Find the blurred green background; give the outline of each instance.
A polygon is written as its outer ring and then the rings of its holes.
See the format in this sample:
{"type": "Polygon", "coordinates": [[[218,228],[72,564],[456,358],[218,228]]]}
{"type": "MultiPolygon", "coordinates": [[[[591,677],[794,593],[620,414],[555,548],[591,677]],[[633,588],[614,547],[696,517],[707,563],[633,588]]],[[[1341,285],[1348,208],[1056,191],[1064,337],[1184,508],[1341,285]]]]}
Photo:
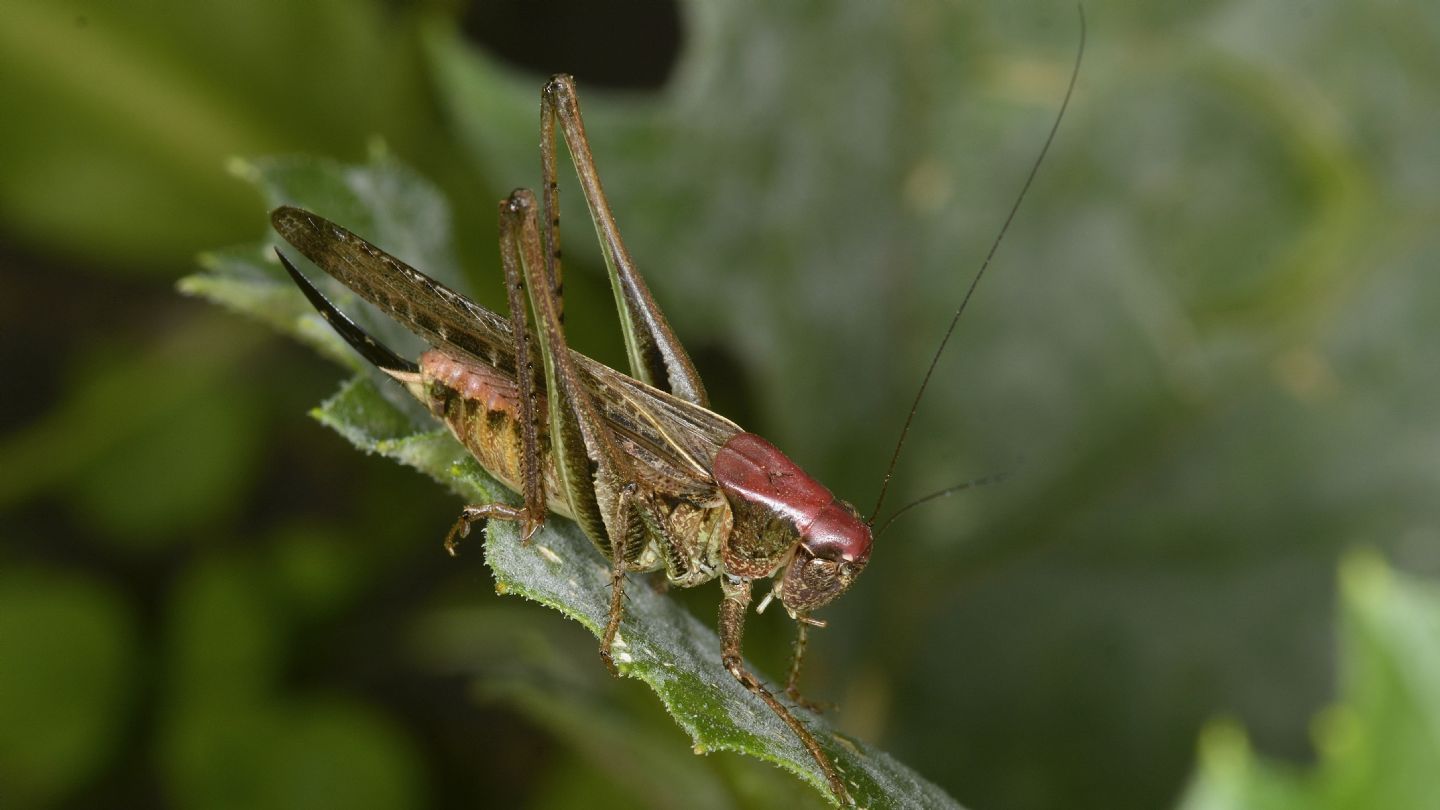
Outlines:
{"type": "MultiPolygon", "coordinates": [[[[718,409],[771,440],[865,511],[929,353],[1001,221],[1058,105],[1079,35],[1069,3],[715,3],[175,2],[9,0],[0,7],[0,359],[0,807],[797,807],[820,798],[774,768],[726,754],[697,758],[645,688],[606,676],[587,633],[544,609],[495,596],[477,553],[449,560],[439,545],[457,504],[416,473],[359,454],[303,415],[341,379],[338,369],[261,326],[173,292],[200,252],[259,239],[267,224],[259,194],[227,170],[235,157],[307,153],[358,163],[378,141],[450,196],[465,267],[492,307],[500,303],[493,201],[538,179],[538,87],[550,71],[576,73],[599,166],[627,242],[708,381],[718,409]]],[[[1440,689],[1388,654],[1412,649],[1440,661],[1440,616],[1432,586],[1407,578],[1385,610],[1337,610],[1337,565],[1349,548],[1378,550],[1350,565],[1346,593],[1372,608],[1387,564],[1421,577],[1440,575],[1440,317],[1440,7],[1421,3],[1270,2],[1096,3],[1080,86],[1053,152],[941,366],[898,474],[891,507],[958,481],[1008,471],[1009,480],[914,512],[881,539],[868,572],[813,638],[805,685],[811,697],[838,703],[837,726],[882,747],[977,808],[1300,807],[1319,794],[1226,793],[1194,775],[1254,751],[1304,786],[1375,738],[1410,777],[1401,793],[1365,793],[1365,782],[1397,784],[1379,764],[1346,782],[1332,806],[1435,807],[1440,689]],[[1337,648],[1342,613],[1413,629],[1412,635],[1351,632],[1337,648]]],[[[622,357],[599,255],[574,215],[566,234],[572,343],[610,363],[622,357]]],[[[783,672],[789,627],[769,616],[752,624],[746,650],[770,674],[783,672]]],[[[719,600],[714,586],[674,595],[708,618],[719,600]]]]}

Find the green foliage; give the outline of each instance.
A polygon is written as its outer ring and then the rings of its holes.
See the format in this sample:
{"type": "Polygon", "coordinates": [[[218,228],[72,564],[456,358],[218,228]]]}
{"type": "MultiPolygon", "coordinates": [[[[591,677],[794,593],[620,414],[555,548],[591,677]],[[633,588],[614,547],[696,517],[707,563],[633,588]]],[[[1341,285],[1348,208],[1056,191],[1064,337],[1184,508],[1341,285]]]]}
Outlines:
{"type": "Polygon", "coordinates": [[[1200,770],[1179,810],[1348,810],[1352,808],[1427,808],[1436,806],[1434,765],[1440,761],[1440,598],[1436,585],[1394,572],[1373,555],[1354,555],[1342,568],[1341,696],[1338,704],[1326,710],[1314,727],[1321,762],[1308,772],[1255,755],[1238,724],[1229,721],[1213,724],[1202,741],[1200,770]]]}
{"type": "Polygon", "coordinates": [[[371,810],[394,810],[414,806],[421,792],[421,761],[411,742],[390,719],[363,702],[337,695],[312,695],[289,701],[273,699],[284,675],[286,636],[277,603],[283,594],[265,568],[243,559],[220,555],[192,568],[171,599],[170,658],[163,672],[169,707],[161,743],[161,773],[171,796],[182,806],[236,808],[303,807],[327,804],[371,810]],[[330,778],[333,773],[345,773],[345,779],[330,778]]]}
{"type": "Polygon", "coordinates": [[[142,10],[74,0],[42,2],[23,0],[0,7],[0,67],[9,108],[26,112],[11,116],[0,140],[0,209],[25,242],[86,261],[104,260],[138,273],[167,272],[201,246],[242,238],[244,216],[253,210],[253,199],[216,169],[228,156],[304,146],[355,154],[357,133],[379,131],[408,144],[434,143],[432,121],[412,90],[418,77],[404,16],[387,14],[378,4],[312,0],[300,8],[283,0],[266,0],[238,5],[197,3],[142,10]]]}
{"type": "Polygon", "coordinates": [[[17,807],[40,806],[59,800],[76,783],[92,777],[101,768],[121,730],[137,675],[138,657],[135,619],[112,589],[87,577],[27,567],[0,572],[0,717],[7,721],[0,724],[0,802],[17,807]],[[65,628],[67,643],[57,647],[50,635],[57,626],[65,628]]]}
{"type": "MultiPolygon", "coordinates": [[[[715,631],[689,614],[682,605],[637,580],[627,591],[626,619],[616,640],[619,670],[648,684],[691,737],[696,753],[729,750],[746,753],[795,772],[828,796],[826,780],[807,751],[777,716],[724,670],[715,631]]],[[[267,193],[269,205],[296,204],[331,218],[339,210],[363,208],[355,229],[388,248],[384,234],[404,226],[394,215],[424,212],[427,231],[411,238],[396,252],[418,266],[446,274],[446,216],[436,192],[382,156],[368,168],[298,160],[259,162],[251,175],[267,193]]],[[[361,375],[314,411],[315,417],[363,450],[392,458],[424,472],[471,503],[514,499],[445,431],[428,418],[412,416],[393,403],[369,377],[361,375]]],[[[604,627],[609,598],[608,565],[574,523],[553,516],[529,548],[521,545],[514,525],[493,522],[485,531],[485,556],[500,591],[540,602],[583,624],[598,637],[604,627]]],[[[880,751],[826,729],[821,717],[801,712],[848,782],[854,798],[866,807],[957,807],[945,793],[880,751]]],[[[277,272],[276,262],[211,263],[209,273],[185,280],[180,287],[242,312],[262,305],[255,315],[325,347],[338,338],[319,335],[306,322],[321,320],[312,313],[287,322],[274,313],[295,311],[294,303],[275,307],[277,272]]]]}

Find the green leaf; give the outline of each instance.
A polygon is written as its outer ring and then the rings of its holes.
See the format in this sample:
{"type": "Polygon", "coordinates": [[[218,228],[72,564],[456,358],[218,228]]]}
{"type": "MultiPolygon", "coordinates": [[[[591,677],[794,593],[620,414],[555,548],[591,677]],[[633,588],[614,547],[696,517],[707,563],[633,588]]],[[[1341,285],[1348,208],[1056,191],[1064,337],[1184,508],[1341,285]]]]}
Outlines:
{"type": "Polygon", "coordinates": [[[1232,722],[1216,723],[1202,737],[1200,770],[1181,805],[1182,810],[1310,810],[1314,808],[1419,808],[1436,806],[1434,766],[1440,759],[1440,587],[1391,571],[1376,556],[1354,555],[1342,566],[1342,657],[1343,692],[1340,704],[1324,712],[1316,726],[1316,746],[1321,755],[1319,766],[1308,773],[1258,757],[1251,749],[1242,730],[1232,722]]]}
{"type": "Polygon", "coordinates": [[[371,2],[320,0],[299,7],[285,0],[266,0],[230,6],[204,4],[148,5],[127,8],[82,0],[21,0],[0,4],[0,69],[9,116],[0,137],[0,207],[7,219],[7,239],[110,266],[115,271],[167,276],[189,259],[197,246],[232,238],[254,198],[218,171],[226,156],[301,144],[318,151],[354,150],[358,133],[381,132],[420,151],[439,152],[436,128],[423,100],[423,80],[403,34],[411,15],[371,2]]]}
{"type": "Polygon", "coordinates": [[[109,749],[121,736],[130,710],[130,690],[139,679],[142,641],[137,622],[127,604],[114,589],[88,576],[31,565],[7,565],[0,573],[0,725],[0,807],[55,807],[67,793],[102,769],[109,749]]]}
{"type": "Polygon", "coordinates": [[[290,618],[266,567],[243,555],[210,554],[189,567],[170,597],[169,658],[163,673],[168,706],[158,730],[159,764],[166,792],[177,806],[233,809],[333,806],[362,810],[392,810],[418,806],[423,790],[422,759],[406,732],[372,704],[314,689],[291,695],[277,688],[283,680],[290,618]]]}
{"type": "MultiPolygon", "coordinates": [[[[648,684],[692,740],[696,753],[736,750],[792,771],[828,797],[827,783],[812,758],[781,720],[723,669],[716,633],[674,600],[636,582],[627,591],[628,603],[615,654],[622,673],[648,684]]],[[[428,185],[380,153],[368,167],[295,159],[255,161],[243,174],[258,182],[273,206],[284,202],[315,208],[320,214],[348,209],[354,216],[356,229],[388,248],[398,241],[397,255],[454,283],[446,210],[428,185]],[[412,233],[403,232],[416,208],[425,208],[425,226],[412,233]]],[[[513,498],[442,429],[397,398],[393,382],[360,374],[312,413],[365,452],[379,454],[416,468],[471,503],[513,498]]],[[[605,622],[609,597],[608,564],[574,523],[552,516],[529,548],[520,544],[514,526],[496,522],[486,531],[485,556],[500,592],[522,596],[556,609],[598,635],[605,622]]],[[[302,314],[299,291],[282,291],[278,269],[266,251],[255,249],[213,254],[204,273],[181,281],[181,289],[259,318],[335,357],[345,355],[317,326],[318,316],[302,314]]],[[[816,733],[862,807],[956,807],[956,803],[938,788],[881,751],[831,730],[822,717],[797,709],[802,721],[816,733]]]]}
{"type": "Polygon", "coordinates": [[[133,551],[152,551],[173,543],[196,541],[198,525],[237,509],[259,454],[260,432],[256,428],[257,398],[255,390],[226,390],[233,364],[259,344],[259,334],[239,324],[196,317],[178,323],[162,337],[142,342],[113,338],[75,364],[77,381],[66,397],[25,428],[0,438],[0,510],[49,491],[65,491],[69,509],[99,531],[94,536],[133,551]],[[173,481],[165,477],[176,468],[187,472],[173,481]],[[142,398],[134,394],[140,389],[150,392],[142,398]]]}
{"type": "Polygon", "coordinates": [[[431,670],[444,677],[469,677],[476,701],[510,706],[566,744],[575,755],[549,767],[536,807],[645,808],[682,807],[711,810],[747,805],[740,794],[764,796],[756,806],[801,808],[822,806],[823,801],[805,785],[782,771],[746,760],[712,761],[693,756],[674,732],[672,720],[655,706],[640,704],[648,697],[610,678],[603,668],[593,667],[594,652],[582,631],[559,623],[526,603],[508,602],[491,606],[440,610],[427,614],[417,626],[416,652],[431,670]],[[726,774],[724,766],[738,766],[754,786],[726,774]]]}

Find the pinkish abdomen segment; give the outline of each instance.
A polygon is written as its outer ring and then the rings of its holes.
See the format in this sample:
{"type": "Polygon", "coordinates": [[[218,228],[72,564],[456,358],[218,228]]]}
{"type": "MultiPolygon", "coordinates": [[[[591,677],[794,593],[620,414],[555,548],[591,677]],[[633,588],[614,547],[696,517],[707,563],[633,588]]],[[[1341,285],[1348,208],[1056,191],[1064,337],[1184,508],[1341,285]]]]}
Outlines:
{"type": "MultiPolygon", "coordinates": [[[[419,357],[423,391],[417,393],[434,415],[442,421],[485,469],[513,491],[521,492],[523,449],[521,429],[521,410],[518,387],[511,377],[481,362],[453,356],[439,349],[430,349],[419,357]]],[[[570,517],[570,506],[563,496],[558,476],[548,449],[548,435],[545,429],[545,400],[541,398],[540,433],[544,486],[549,509],[570,517]]]]}
{"type": "Polygon", "coordinates": [[[518,389],[514,380],[485,364],[455,358],[437,349],[430,349],[420,356],[421,375],[428,381],[439,382],[463,398],[476,401],[488,411],[501,412],[518,418],[520,407],[518,389]]]}

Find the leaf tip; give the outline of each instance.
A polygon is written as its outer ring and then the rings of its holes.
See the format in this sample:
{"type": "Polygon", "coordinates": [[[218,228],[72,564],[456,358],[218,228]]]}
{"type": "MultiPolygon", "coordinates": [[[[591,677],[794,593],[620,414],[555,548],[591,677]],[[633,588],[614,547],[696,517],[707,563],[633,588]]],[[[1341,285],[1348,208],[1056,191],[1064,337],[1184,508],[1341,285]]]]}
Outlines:
{"type": "Polygon", "coordinates": [[[225,159],[225,171],[233,176],[253,184],[260,181],[260,172],[257,166],[249,159],[237,155],[233,155],[225,159]]]}
{"type": "Polygon", "coordinates": [[[1200,759],[1208,770],[1218,773],[1234,774],[1244,770],[1250,759],[1251,753],[1248,737],[1243,727],[1233,719],[1220,719],[1208,723],[1202,730],[1199,742],[1200,759]]]}
{"type": "Polygon", "coordinates": [[[219,258],[214,251],[203,251],[195,255],[195,263],[205,270],[212,271],[216,270],[220,262],[219,258]]]}
{"type": "Polygon", "coordinates": [[[204,280],[201,276],[194,274],[182,277],[176,281],[175,286],[176,290],[183,295],[193,297],[197,297],[203,295],[204,280]]]}
{"type": "Polygon", "coordinates": [[[1363,719],[1352,705],[1336,705],[1328,707],[1317,714],[1311,725],[1312,731],[1311,735],[1317,750],[1330,759],[1335,760],[1359,750],[1364,738],[1363,719]]]}
{"type": "Polygon", "coordinates": [[[1379,553],[1373,550],[1359,550],[1347,555],[1340,566],[1340,578],[1343,592],[1350,602],[1367,602],[1377,597],[1387,589],[1391,580],[1389,568],[1379,553]]]}

